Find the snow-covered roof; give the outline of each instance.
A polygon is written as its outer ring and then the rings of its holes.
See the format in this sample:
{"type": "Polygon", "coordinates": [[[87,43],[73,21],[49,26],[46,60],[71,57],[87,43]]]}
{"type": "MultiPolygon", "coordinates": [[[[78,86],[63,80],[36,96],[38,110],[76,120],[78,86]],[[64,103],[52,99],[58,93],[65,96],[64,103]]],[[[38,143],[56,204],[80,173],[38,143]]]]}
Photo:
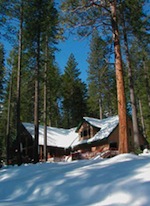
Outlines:
{"type": "MultiPolygon", "coordinates": [[[[90,143],[99,140],[101,140],[108,137],[114,129],[115,129],[119,122],[119,120],[118,116],[112,116],[114,117],[110,117],[103,119],[102,120],[88,117],[83,117],[83,119],[91,125],[100,129],[92,138],[80,141],[78,133],[76,131],[77,128],[66,129],[60,128],[51,127],[47,127],[47,145],[50,146],[60,147],[64,148],[73,147],[77,145],[85,143],[90,143]]],[[[44,145],[44,126],[39,125],[39,145],[44,145]]],[[[34,124],[28,123],[23,123],[24,126],[34,139],[34,124]]]]}
{"type": "Polygon", "coordinates": [[[103,119],[98,119],[87,117],[83,117],[83,121],[84,120],[90,124],[91,125],[100,129],[100,131],[95,134],[96,135],[91,138],[86,140],[84,140],[80,141],[80,145],[82,143],[89,143],[99,140],[101,140],[108,137],[114,129],[115,129],[119,122],[119,118],[117,114],[116,116],[110,117],[103,119]]]}
{"type": "MultiPolygon", "coordinates": [[[[50,146],[54,146],[58,147],[67,148],[71,146],[78,140],[78,133],[74,132],[76,131],[76,128],[67,129],[51,127],[47,127],[47,145],[50,146]]],[[[39,145],[44,145],[44,126],[39,125],[39,145]]],[[[34,124],[28,123],[23,123],[24,126],[34,139],[34,124]]]]}

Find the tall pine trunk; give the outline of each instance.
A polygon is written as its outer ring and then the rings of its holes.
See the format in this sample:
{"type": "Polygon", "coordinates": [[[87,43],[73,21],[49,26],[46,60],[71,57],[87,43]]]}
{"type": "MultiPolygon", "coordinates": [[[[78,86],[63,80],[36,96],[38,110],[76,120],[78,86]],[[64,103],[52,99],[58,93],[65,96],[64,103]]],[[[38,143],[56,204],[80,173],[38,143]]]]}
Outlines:
{"type": "Polygon", "coordinates": [[[141,100],[139,98],[139,104],[140,118],[142,127],[143,135],[146,139],[146,131],[144,121],[143,113],[141,100]]]}
{"type": "Polygon", "coordinates": [[[40,30],[37,35],[37,48],[36,59],[35,76],[35,94],[34,111],[34,163],[37,163],[39,160],[39,77],[40,61],[40,30]]]}
{"type": "Polygon", "coordinates": [[[34,142],[34,163],[37,163],[39,160],[39,88],[40,74],[39,76],[40,68],[40,60],[41,42],[41,7],[42,1],[40,0],[38,1],[36,1],[37,9],[38,20],[37,22],[38,26],[37,24],[36,42],[36,59],[35,76],[35,94],[34,111],[34,137],[35,135],[34,142]]]}
{"type": "Polygon", "coordinates": [[[147,98],[149,110],[150,113],[150,88],[148,74],[148,69],[146,65],[144,57],[143,58],[143,66],[144,70],[145,84],[146,88],[147,98]]]}
{"type": "Polygon", "coordinates": [[[46,35],[46,39],[45,52],[45,64],[44,79],[44,160],[47,161],[47,75],[48,59],[48,39],[46,35]]]}
{"type": "Polygon", "coordinates": [[[99,118],[102,119],[103,118],[102,107],[102,98],[100,96],[99,101],[99,118]]]}
{"type": "Polygon", "coordinates": [[[35,70],[35,95],[34,110],[34,137],[35,135],[34,140],[34,163],[37,163],[39,160],[39,153],[38,149],[39,145],[38,146],[39,138],[39,48],[38,50],[36,64],[37,64],[35,70]]]}
{"type": "Polygon", "coordinates": [[[127,122],[126,105],[125,92],[123,76],[123,72],[121,54],[120,45],[118,27],[117,23],[116,8],[116,0],[112,1],[111,0],[110,6],[111,12],[111,16],[113,35],[114,44],[115,58],[115,63],[116,75],[117,93],[118,108],[119,122],[119,153],[128,153],[128,143],[127,126],[127,122]]]}
{"type": "Polygon", "coordinates": [[[18,64],[17,81],[17,139],[16,137],[17,143],[17,161],[18,165],[21,165],[22,161],[21,152],[21,147],[20,149],[21,145],[20,132],[20,103],[21,81],[21,70],[22,54],[22,32],[23,16],[23,6],[21,1],[20,12],[20,25],[19,36],[19,40],[18,57],[18,64]]]}
{"type": "Polygon", "coordinates": [[[9,88],[8,103],[7,119],[6,136],[6,159],[7,165],[9,165],[10,153],[10,121],[11,107],[11,103],[12,91],[12,87],[13,77],[11,76],[9,88]]]}
{"type": "Polygon", "coordinates": [[[139,138],[139,132],[137,116],[136,102],[135,99],[134,84],[132,71],[130,57],[128,45],[128,40],[126,30],[124,17],[123,20],[123,32],[124,38],[125,50],[127,63],[128,71],[128,81],[130,94],[130,98],[132,110],[132,115],[133,129],[134,145],[135,149],[139,148],[140,147],[139,138]]]}

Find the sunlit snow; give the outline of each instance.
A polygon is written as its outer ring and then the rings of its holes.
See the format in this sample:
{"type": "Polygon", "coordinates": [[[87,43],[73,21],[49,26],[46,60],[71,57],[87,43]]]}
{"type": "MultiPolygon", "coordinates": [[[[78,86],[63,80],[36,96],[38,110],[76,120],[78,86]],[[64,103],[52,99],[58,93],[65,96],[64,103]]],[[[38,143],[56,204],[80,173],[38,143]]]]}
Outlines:
{"type": "Polygon", "coordinates": [[[122,154],[109,159],[83,160],[70,162],[48,163],[28,164],[20,166],[8,166],[10,167],[3,166],[0,170],[0,206],[20,206],[24,205],[37,206],[115,206],[119,206],[123,205],[134,206],[147,206],[150,202],[150,197],[149,193],[150,189],[150,155],[148,154],[137,155],[129,154],[122,154]]]}

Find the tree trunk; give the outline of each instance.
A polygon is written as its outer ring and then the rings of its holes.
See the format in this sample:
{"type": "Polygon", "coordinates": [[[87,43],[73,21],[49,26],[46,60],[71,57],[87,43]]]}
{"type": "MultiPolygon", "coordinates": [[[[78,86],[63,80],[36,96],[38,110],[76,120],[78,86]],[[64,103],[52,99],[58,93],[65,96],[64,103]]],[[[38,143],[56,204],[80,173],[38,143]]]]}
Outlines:
{"type": "Polygon", "coordinates": [[[10,120],[11,108],[11,104],[12,90],[12,81],[13,79],[11,75],[9,90],[8,102],[8,106],[7,117],[7,121],[6,136],[6,161],[8,166],[10,162],[9,163],[10,155],[10,120]]]}
{"type": "Polygon", "coordinates": [[[23,6],[21,2],[20,11],[20,25],[19,36],[19,40],[18,57],[18,64],[17,81],[17,139],[16,137],[17,141],[17,153],[18,165],[21,165],[22,161],[21,154],[21,150],[20,146],[21,142],[20,135],[20,98],[21,82],[21,70],[22,54],[22,32],[23,16],[23,6]]]}
{"type": "Polygon", "coordinates": [[[139,104],[140,116],[142,128],[144,138],[145,137],[146,139],[146,134],[145,127],[143,114],[141,101],[139,98],[139,104]]]}
{"type": "Polygon", "coordinates": [[[145,63],[145,59],[143,57],[143,63],[144,71],[145,83],[146,89],[148,103],[149,109],[150,112],[150,88],[148,76],[148,69],[145,63]]]}
{"type": "Polygon", "coordinates": [[[136,103],[135,98],[134,86],[133,77],[132,71],[130,58],[128,44],[128,40],[126,30],[124,17],[123,20],[123,32],[124,38],[125,50],[127,62],[128,72],[128,81],[130,94],[130,98],[132,110],[132,117],[133,127],[134,145],[135,149],[140,147],[139,138],[139,133],[137,117],[136,103]]]}
{"type": "Polygon", "coordinates": [[[37,50],[36,59],[35,76],[35,94],[34,111],[34,137],[35,135],[34,140],[34,163],[37,163],[39,160],[39,76],[40,60],[40,30],[37,37],[37,50]]]}
{"type": "Polygon", "coordinates": [[[101,120],[103,118],[102,109],[102,100],[100,96],[99,101],[99,112],[100,116],[99,116],[101,120]]]}
{"type": "Polygon", "coordinates": [[[35,96],[34,111],[34,136],[35,134],[34,141],[34,163],[37,163],[39,159],[38,154],[38,148],[39,132],[39,114],[38,116],[39,110],[39,83],[37,77],[38,79],[37,75],[38,77],[38,64],[36,67],[36,73],[35,88],[35,96]]]}
{"type": "Polygon", "coordinates": [[[46,35],[46,39],[45,54],[45,64],[44,79],[44,160],[47,161],[47,73],[48,61],[47,63],[48,59],[48,39],[46,35]]]}
{"type": "Polygon", "coordinates": [[[120,46],[119,37],[118,27],[117,23],[116,10],[116,0],[112,1],[111,1],[110,5],[112,18],[111,17],[112,22],[113,36],[114,42],[115,60],[116,77],[117,91],[118,108],[119,122],[119,153],[128,153],[128,145],[127,126],[127,121],[126,106],[125,91],[124,87],[123,72],[122,63],[120,46]]]}

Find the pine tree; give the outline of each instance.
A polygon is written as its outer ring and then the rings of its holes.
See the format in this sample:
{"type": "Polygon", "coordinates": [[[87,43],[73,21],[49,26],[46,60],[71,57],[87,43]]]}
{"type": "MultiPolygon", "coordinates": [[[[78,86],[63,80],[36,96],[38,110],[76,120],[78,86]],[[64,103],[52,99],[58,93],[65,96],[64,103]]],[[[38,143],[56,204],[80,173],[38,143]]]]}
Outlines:
{"type": "MultiPolygon", "coordinates": [[[[128,152],[127,128],[127,126],[126,105],[125,92],[123,74],[123,70],[121,53],[119,33],[118,24],[118,20],[117,15],[118,7],[117,7],[119,3],[115,0],[111,1],[78,1],[72,2],[71,0],[67,0],[62,3],[62,10],[65,11],[63,21],[68,23],[69,28],[70,27],[75,27],[77,28],[77,32],[81,35],[88,35],[92,33],[93,29],[100,27],[101,27],[102,30],[104,25],[108,26],[108,30],[112,31],[114,47],[116,76],[117,94],[118,108],[119,120],[119,151],[120,153],[124,153],[128,152]]],[[[105,28],[103,31],[106,32],[105,28]]]]}
{"type": "Polygon", "coordinates": [[[4,45],[0,44],[0,120],[1,118],[0,125],[0,159],[1,161],[1,157],[4,153],[5,145],[4,133],[5,134],[3,130],[4,129],[3,118],[4,101],[4,78],[5,74],[4,61],[4,51],[3,46],[4,45]]]}
{"type": "MultiPolygon", "coordinates": [[[[10,63],[11,68],[10,72],[7,76],[5,83],[6,87],[6,91],[5,93],[3,106],[2,115],[2,120],[3,118],[2,124],[3,132],[0,134],[3,134],[3,138],[5,138],[6,149],[5,150],[6,153],[5,154],[7,164],[11,163],[10,162],[10,159],[16,159],[13,157],[17,157],[16,148],[17,150],[16,137],[16,90],[17,84],[16,86],[17,69],[16,71],[17,65],[17,53],[15,52],[11,52],[10,54],[10,58],[7,65],[9,65],[9,64],[11,60],[11,65],[10,63]]],[[[15,162],[16,165],[19,162],[15,162]]]]}
{"type": "Polygon", "coordinates": [[[46,35],[45,48],[45,58],[44,73],[44,100],[43,104],[44,104],[43,110],[44,116],[43,114],[44,118],[44,160],[47,161],[47,78],[48,64],[47,59],[48,61],[48,39],[46,35]]]}
{"type": "Polygon", "coordinates": [[[145,28],[147,28],[147,22],[145,14],[143,12],[143,2],[142,2],[138,0],[133,0],[132,2],[127,0],[125,1],[122,0],[119,11],[120,12],[120,16],[119,20],[121,27],[122,25],[122,30],[125,48],[124,47],[124,51],[126,58],[126,63],[128,71],[128,81],[130,97],[130,101],[132,110],[132,117],[134,137],[134,143],[135,149],[140,147],[139,138],[139,131],[137,117],[137,112],[135,90],[134,79],[134,75],[132,65],[132,60],[130,57],[130,52],[129,50],[130,46],[130,42],[134,40],[135,37],[139,38],[140,35],[142,39],[144,39],[146,35],[145,28]]]}
{"type": "Polygon", "coordinates": [[[49,56],[49,63],[47,75],[47,121],[48,125],[56,127],[59,127],[61,123],[60,107],[59,105],[61,97],[61,91],[60,87],[61,83],[61,75],[59,69],[56,64],[53,58],[52,57],[50,58],[49,56]]]}
{"type": "MultiPolygon", "coordinates": [[[[48,36],[48,46],[51,48],[49,52],[52,56],[54,53],[54,45],[57,41],[58,21],[58,16],[57,11],[54,7],[54,1],[23,1],[22,15],[20,15],[19,9],[21,5],[21,1],[15,1],[11,2],[7,1],[7,7],[6,9],[8,17],[6,20],[11,19],[6,26],[11,29],[11,22],[13,22],[13,25],[16,26],[16,30],[18,30],[18,21],[21,16],[21,20],[24,19],[24,22],[20,21],[22,25],[23,31],[23,35],[19,35],[20,40],[20,44],[16,47],[19,48],[19,54],[23,53],[22,57],[22,64],[21,61],[21,54],[18,58],[18,83],[16,86],[16,82],[13,82],[13,92],[11,101],[16,108],[10,112],[14,111],[14,115],[10,115],[14,117],[17,115],[18,122],[17,131],[19,132],[19,125],[20,120],[25,121],[32,122],[34,119],[33,110],[34,112],[34,96],[33,83],[36,79],[35,96],[36,96],[35,113],[35,131],[36,129],[35,161],[36,163],[38,160],[38,127],[39,119],[38,115],[39,111],[37,110],[41,109],[39,101],[38,101],[40,94],[39,90],[42,86],[41,84],[43,80],[42,71],[45,59],[44,60],[43,55],[45,44],[45,37],[48,36]],[[20,76],[22,73],[22,80],[20,85],[20,76]],[[21,43],[23,40],[23,46],[24,52],[21,47],[22,47],[21,43]],[[15,99],[17,96],[17,106],[15,99]],[[26,98],[27,95],[30,98],[26,98]]],[[[17,64],[16,55],[12,57],[15,63],[12,67],[14,71],[13,74],[17,79],[16,72],[17,64]]],[[[16,123],[14,120],[14,124],[10,123],[12,128],[11,130],[15,128],[16,123]]],[[[17,141],[20,146],[19,134],[17,136],[18,141],[17,141]]],[[[40,111],[42,113],[43,109],[40,111]]],[[[13,39],[17,39],[16,37],[13,39]]]]}
{"type": "Polygon", "coordinates": [[[0,44],[0,102],[1,102],[3,98],[4,88],[4,77],[5,73],[4,62],[4,49],[2,44],[0,44]]]}
{"type": "MultiPolygon", "coordinates": [[[[49,55],[48,55],[44,55],[45,49],[45,41],[47,37],[47,43],[48,49],[47,53],[53,55],[54,51],[54,45],[57,41],[58,27],[58,15],[57,11],[54,6],[54,2],[52,1],[47,1],[41,0],[37,1],[33,0],[32,1],[28,1],[25,8],[25,43],[27,51],[29,52],[31,56],[30,60],[32,65],[32,69],[34,66],[35,74],[35,91],[34,112],[34,116],[35,134],[34,151],[35,149],[34,158],[35,162],[39,161],[38,160],[38,145],[39,127],[40,113],[44,113],[43,112],[40,90],[41,89],[43,85],[43,81],[44,67],[45,62],[48,62],[48,59],[45,59],[45,56],[49,57],[49,55]],[[33,32],[28,32],[31,31],[33,32]]],[[[48,68],[50,68],[49,65],[48,68]]]]}
{"type": "Polygon", "coordinates": [[[9,2],[10,4],[9,0],[1,0],[0,3],[0,39],[5,38],[7,36],[6,33],[6,28],[8,27],[5,26],[7,18],[7,13],[9,2]]]}
{"type": "Polygon", "coordinates": [[[21,165],[22,163],[21,147],[20,144],[21,146],[20,131],[21,126],[20,115],[20,104],[21,100],[20,102],[21,95],[20,97],[21,93],[21,79],[22,63],[22,41],[23,25],[23,4],[21,0],[20,7],[20,17],[19,32],[18,49],[18,60],[17,77],[17,93],[16,97],[17,103],[16,108],[17,106],[16,112],[17,110],[17,117],[16,115],[17,121],[17,138],[16,136],[17,143],[18,161],[18,165],[21,165]]]}
{"type": "Polygon", "coordinates": [[[134,73],[135,91],[137,99],[137,107],[139,124],[140,126],[144,136],[147,137],[148,140],[150,140],[150,129],[149,124],[150,126],[149,110],[148,101],[147,88],[147,84],[144,83],[146,83],[145,78],[144,63],[147,68],[148,69],[146,75],[148,79],[148,84],[150,79],[149,76],[149,62],[150,62],[148,53],[144,51],[146,50],[146,46],[143,48],[139,47],[139,42],[135,41],[134,41],[132,45],[130,53],[131,53],[132,62],[132,66],[134,69],[134,73]],[[145,60],[143,63],[143,56],[145,60]]]}
{"type": "Polygon", "coordinates": [[[86,110],[86,103],[85,105],[86,97],[86,89],[85,85],[81,80],[79,77],[80,73],[79,68],[78,70],[77,65],[78,65],[73,54],[71,54],[68,59],[67,64],[65,68],[64,73],[62,76],[62,101],[63,117],[64,127],[67,128],[73,127],[77,125],[81,120],[86,110]]]}
{"type": "Polygon", "coordinates": [[[96,117],[97,117],[101,119],[107,115],[112,115],[114,114],[116,109],[114,106],[116,104],[116,100],[115,103],[113,100],[116,95],[115,79],[114,67],[113,64],[109,63],[109,51],[108,44],[99,36],[97,31],[93,33],[93,34],[90,46],[90,51],[88,59],[89,66],[88,75],[88,97],[89,95],[88,101],[91,113],[96,117]],[[111,97],[111,103],[109,100],[111,97]]]}
{"type": "Polygon", "coordinates": [[[13,77],[12,74],[10,80],[9,84],[8,99],[7,114],[7,121],[6,136],[6,162],[8,166],[10,162],[10,147],[11,149],[10,144],[11,140],[10,142],[11,135],[10,137],[11,130],[10,132],[11,117],[11,103],[12,93],[12,89],[13,77]]]}

